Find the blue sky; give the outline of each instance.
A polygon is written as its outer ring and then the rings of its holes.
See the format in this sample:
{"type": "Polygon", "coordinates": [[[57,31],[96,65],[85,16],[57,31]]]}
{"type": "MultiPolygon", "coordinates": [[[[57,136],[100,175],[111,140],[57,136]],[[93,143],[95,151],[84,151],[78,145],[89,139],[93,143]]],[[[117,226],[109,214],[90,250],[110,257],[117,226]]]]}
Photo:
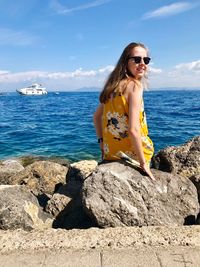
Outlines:
{"type": "Polygon", "coordinates": [[[30,0],[0,0],[0,91],[12,90],[36,82],[40,82],[49,90],[73,90],[83,87],[102,87],[106,78],[115,65],[125,46],[131,42],[142,42],[149,48],[152,59],[149,74],[149,80],[150,88],[185,87],[200,88],[200,36],[199,32],[200,18],[200,1],[180,1],[142,0],[138,1],[132,0],[30,0]]]}

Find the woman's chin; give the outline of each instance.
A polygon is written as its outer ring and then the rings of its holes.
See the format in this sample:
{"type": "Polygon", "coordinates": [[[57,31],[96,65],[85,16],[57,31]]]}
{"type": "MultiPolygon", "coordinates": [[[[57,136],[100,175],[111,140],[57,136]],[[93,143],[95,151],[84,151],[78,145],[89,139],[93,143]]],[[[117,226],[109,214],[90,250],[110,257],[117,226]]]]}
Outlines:
{"type": "Polygon", "coordinates": [[[137,73],[139,74],[135,75],[136,79],[140,80],[141,79],[144,77],[144,73],[137,73]]]}

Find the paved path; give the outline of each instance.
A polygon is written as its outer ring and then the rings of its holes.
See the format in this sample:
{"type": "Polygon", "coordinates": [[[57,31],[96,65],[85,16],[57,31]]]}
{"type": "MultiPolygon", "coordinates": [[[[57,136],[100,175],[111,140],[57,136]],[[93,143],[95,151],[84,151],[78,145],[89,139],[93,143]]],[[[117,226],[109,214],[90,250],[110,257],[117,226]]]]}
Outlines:
{"type": "Polygon", "coordinates": [[[200,248],[175,247],[167,248],[160,248],[156,248],[136,249],[104,250],[100,251],[96,250],[82,251],[51,251],[47,250],[30,252],[18,252],[6,255],[5,254],[0,256],[0,267],[46,267],[44,266],[61,267],[63,266],[68,267],[200,267],[200,248]]]}
{"type": "Polygon", "coordinates": [[[80,230],[76,229],[72,230],[53,229],[39,230],[35,230],[28,232],[21,230],[10,230],[6,231],[0,230],[0,267],[43,267],[47,266],[70,267],[200,267],[200,226],[162,227],[152,226],[146,227],[123,227],[102,229],[92,228],[85,230],[80,230]]]}

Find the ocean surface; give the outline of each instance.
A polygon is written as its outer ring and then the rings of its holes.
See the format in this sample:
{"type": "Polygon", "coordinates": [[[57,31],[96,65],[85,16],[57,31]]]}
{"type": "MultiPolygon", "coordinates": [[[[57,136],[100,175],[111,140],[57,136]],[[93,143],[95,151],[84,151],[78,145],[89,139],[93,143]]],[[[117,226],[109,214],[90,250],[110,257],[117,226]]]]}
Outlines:
{"type": "MultiPolygon", "coordinates": [[[[40,96],[21,96],[14,92],[3,95],[0,95],[0,159],[5,159],[13,157],[34,155],[32,156],[63,157],[70,160],[71,162],[84,159],[100,159],[100,154],[92,118],[95,110],[98,104],[98,92],[64,92],[56,93],[50,91],[48,95],[40,96]]],[[[161,91],[148,91],[144,93],[145,108],[149,130],[149,134],[154,143],[156,152],[164,147],[183,144],[191,138],[200,134],[200,90],[175,90],[168,91],[163,90],[161,91]]]]}

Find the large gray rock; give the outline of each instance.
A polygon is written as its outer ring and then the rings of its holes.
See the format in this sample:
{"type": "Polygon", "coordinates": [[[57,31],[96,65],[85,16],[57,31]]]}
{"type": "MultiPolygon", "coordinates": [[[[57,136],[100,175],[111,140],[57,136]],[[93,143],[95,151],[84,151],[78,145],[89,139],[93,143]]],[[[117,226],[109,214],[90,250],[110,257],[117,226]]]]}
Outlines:
{"type": "Polygon", "coordinates": [[[138,171],[127,165],[117,162],[111,162],[113,163],[103,164],[97,167],[95,172],[85,180],[82,190],[82,198],[83,206],[88,215],[101,227],[132,226],[159,225],[182,225],[188,223],[194,223],[195,218],[198,214],[199,208],[196,188],[188,178],[163,172],[157,170],[153,170],[156,180],[154,183],[149,177],[145,176],[138,171]]]}
{"type": "Polygon", "coordinates": [[[97,161],[93,160],[84,160],[80,161],[70,164],[70,169],[68,173],[67,178],[70,180],[74,180],[78,181],[79,179],[82,183],[85,178],[86,178],[94,171],[98,164],[97,161]]]}
{"type": "Polygon", "coordinates": [[[90,227],[94,225],[83,209],[82,204],[80,197],[80,192],[82,185],[84,181],[94,170],[97,166],[97,162],[93,160],[84,160],[71,164],[67,176],[67,183],[59,188],[58,190],[47,203],[45,210],[46,211],[54,216],[55,218],[53,225],[53,227],[58,228],[72,229],[73,228],[86,228],[90,227]]]}
{"type": "Polygon", "coordinates": [[[72,200],[72,198],[67,196],[68,195],[56,193],[48,200],[46,207],[45,205],[45,211],[55,217],[57,217],[58,216],[60,212],[62,212],[65,208],[72,200]]]}
{"type": "Polygon", "coordinates": [[[44,194],[48,195],[53,195],[53,193],[57,191],[58,188],[66,182],[66,176],[68,169],[68,168],[57,163],[52,162],[48,161],[39,161],[33,163],[29,165],[22,171],[14,175],[10,178],[10,184],[13,185],[19,184],[20,185],[24,185],[32,191],[36,196],[44,194]]]}
{"type": "Polygon", "coordinates": [[[190,177],[190,179],[193,183],[195,186],[196,187],[199,201],[200,204],[200,173],[195,175],[194,175],[190,177]]]}
{"type": "Polygon", "coordinates": [[[52,219],[43,212],[40,208],[36,197],[28,191],[28,189],[23,186],[15,185],[17,186],[5,185],[0,185],[0,229],[6,230],[9,229],[17,229],[21,228],[25,230],[30,230],[36,228],[42,228],[51,227],[52,223],[52,219]]]}
{"type": "Polygon", "coordinates": [[[175,146],[165,148],[165,149],[160,150],[157,154],[153,159],[153,167],[160,170],[179,174],[188,178],[196,174],[200,174],[200,136],[197,136],[180,146],[175,147],[175,146]]]}
{"type": "MultiPolygon", "coordinates": [[[[194,184],[197,190],[199,201],[200,204],[200,136],[198,136],[193,138],[184,144],[180,146],[174,147],[168,147],[159,151],[157,155],[153,158],[153,166],[157,169],[169,172],[174,174],[178,174],[185,177],[189,178],[194,184]]],[[[196,223],[200,225],[200,213],[199,215],[196,223]]]]}
{"type": "Polygon", "coordinates": [[[9,184],[9,178],[13,175],[23,170],[24,168],[21,163],[17,160],[13,159],[8,159],[10,160],[1,161],[0,164],[0,184],[9,184]]]}
{"type": "Polygon", "coordinates": [[[94,160],[85,160],[77,162],[76,162],[69,165],[69,170],[67,174],[67,180],[66,184],[62,185],[52,197],[49,199],[45,208],[46,211],[54,216],[56,216],[61,212],[62,212],[67,205],[74,199],[78,197],[79,197],[80,190],[85,179],[85,178],[91,174],[97,166],[97,162],[94,160]]]}

